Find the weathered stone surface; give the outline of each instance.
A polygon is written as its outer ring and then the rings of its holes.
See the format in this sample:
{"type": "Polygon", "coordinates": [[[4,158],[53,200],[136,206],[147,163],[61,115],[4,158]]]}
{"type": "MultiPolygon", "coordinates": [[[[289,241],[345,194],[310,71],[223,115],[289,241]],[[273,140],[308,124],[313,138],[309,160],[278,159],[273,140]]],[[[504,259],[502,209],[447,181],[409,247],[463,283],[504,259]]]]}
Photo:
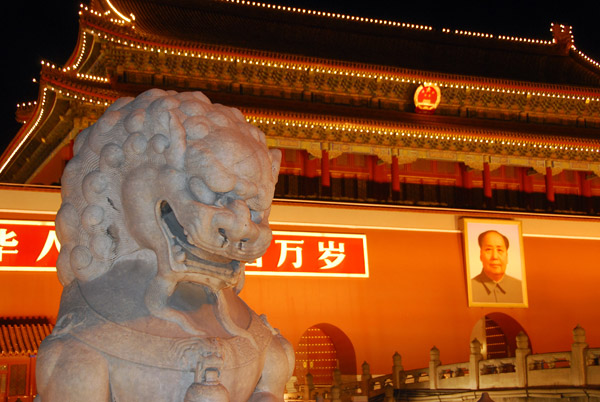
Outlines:
{"type": "Polygon", "coordinates": [[[272,238],[268,218],[281,157],[279,151],[268,150],[263,132],[248,124],[239,111],[212,103],[201,93],[178,93],[152,89],[136,97],[117,100],[97,122],[79,135],[74,146],[75,155],[64,171],[62,187],[63,202],[57,217],[57,230],[62,246],[56,269],[64,287],[57,326],[41,347],[37,360],[38,401],[246,401],[283,400],[283,389],[294,368],[292,346],[237,296],[243,285],[244,261],[252,261],[264,253],[272,238]]]}

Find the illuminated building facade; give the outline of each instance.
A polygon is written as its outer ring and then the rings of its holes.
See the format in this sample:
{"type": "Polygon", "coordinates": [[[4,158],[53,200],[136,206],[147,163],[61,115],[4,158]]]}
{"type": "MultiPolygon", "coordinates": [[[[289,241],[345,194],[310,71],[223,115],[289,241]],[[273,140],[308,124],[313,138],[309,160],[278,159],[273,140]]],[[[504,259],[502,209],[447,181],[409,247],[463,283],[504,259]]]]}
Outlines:
{"type": "MultiPolygon", "coordinates": [[[[275,231],[361,235],[366,237],[365,277],[321,275],[293,275],[298,269],[289,267],[290,275],[248,275],[244,299],[259,311],[263,311],[297,347],[299,383],[311,369],[317,383],[331,381],[330,368],[337,365],[345,376],[360,374],[360,364],[367,359],[374,374],[390,373],[391,356],[397,349],[406,368],[427,367],[430,347],[437,345],[445,362],[467,361],[472,334],[485,332],[485,318],[503,328],[505,356],[515,353],[517,330],[525,330],[535,353],[569,349],[571,329],[580,323],[591,346],[600,346],[600,318],[595,308],[599,270],[593,269],[600,250],[600,65],[575,48],[569,26],[553,25],[547,41],[444,29],[238,0],[152,2],[128,0],[94,0],[81,8],[79,38],[71,59],[64,66],[42,63],[38,102],[18,108],[17,116],[24,124],[0,159],[0,182],[30,184],[58,184],[76,135],[91,124],[119,97],[134,96],[153,87],[179,91],[201,90],[213,101],[240,108],[248,120],[266,133],[269,146],[283,149],[282,166],[272,218],[275,231]],[[462,217],[521,221],[528,296],[528,306],[469,306],[461,223],[462,217]]],[[[26,295],[28,302],[8,304],[0,313],[3,317],[56,316],[60,286],[53,273],[6,270],[2,284],[7,295],[26,295]]],[[[57,191],[4,188],[0,219],[51,221],[59,202],[57,191]],[[52,199],[48,205],[32,199],[52,199]]],[[[288,238],[288,258],[296,252],[288,238]]]]}

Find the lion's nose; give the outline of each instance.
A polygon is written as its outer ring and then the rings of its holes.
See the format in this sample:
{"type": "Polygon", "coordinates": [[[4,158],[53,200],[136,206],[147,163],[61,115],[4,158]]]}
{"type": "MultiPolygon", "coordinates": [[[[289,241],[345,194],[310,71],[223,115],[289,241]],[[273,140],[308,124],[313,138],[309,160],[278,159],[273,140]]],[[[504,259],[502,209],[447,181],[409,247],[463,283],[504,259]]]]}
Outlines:
{"type": "Polygon", "coordinates": [[[226,247],[231,244],[234,247],[242,250],[251,242],[257,239],[259,234],[256,225],[252,222],[250,210],[244,202],[240,200],[234,200],[227,204],[225,210],[214,215],[213,223],[221,238],[221,247],[226,247]]]}

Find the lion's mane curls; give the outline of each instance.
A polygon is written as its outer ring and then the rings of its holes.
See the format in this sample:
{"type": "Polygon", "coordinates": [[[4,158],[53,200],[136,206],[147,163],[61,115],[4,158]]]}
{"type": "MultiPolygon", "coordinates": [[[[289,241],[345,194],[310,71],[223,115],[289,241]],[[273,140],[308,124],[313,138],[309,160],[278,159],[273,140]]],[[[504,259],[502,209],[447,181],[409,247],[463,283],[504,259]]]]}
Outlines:
{"type": "Polygon", "coordinates": [[[141,248],[127,231],[121,197],[122,187],[127,185],[127,173],[144,166],[151,168],[165,165],[184,171],[189,165],[201,160],[203,165],[213,167],[220,162],[209,153],[187,152],[188,141],[199,141],[214,129],[231,126],[266,145],[264,134],[246,122],[240,111],[212,103],[200,92],[181,93],[152,89],[134,98],[121,98],[111,105],[97,122],[79,134],[74,144],[74,157],[67,165],[62,177],[62,204],[56,219],[57,233],[62,246],[57,263],[57,268],[60,281],[65,286],[76,278],[82,281],[89,281],[107,272],[117,258],[133,252],[141,248]]]}

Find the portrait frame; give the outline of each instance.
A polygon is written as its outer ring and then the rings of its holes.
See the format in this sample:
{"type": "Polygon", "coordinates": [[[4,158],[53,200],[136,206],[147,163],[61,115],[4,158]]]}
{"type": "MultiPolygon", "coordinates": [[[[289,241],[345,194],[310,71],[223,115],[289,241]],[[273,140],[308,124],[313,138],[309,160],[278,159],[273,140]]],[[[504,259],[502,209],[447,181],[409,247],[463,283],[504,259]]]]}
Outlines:
{"type": "Polygon", "coordinates": [[[516,220],[487,219],[473,218],[461,218],[460,221],[463,234],[463,248],[465,263],[468,300],[469,307],[499,307],[522,308],[528,307],[528,301],[522,229],[521,222],[516,220]],[[509,243],[509,247],[506,251],[507,261],[503,278],[497,283],[490,280],[484,272],[482,260],[484,256],[479,245],[479,235],[489,231],[494,231],[504,236],[509,243]]]}

